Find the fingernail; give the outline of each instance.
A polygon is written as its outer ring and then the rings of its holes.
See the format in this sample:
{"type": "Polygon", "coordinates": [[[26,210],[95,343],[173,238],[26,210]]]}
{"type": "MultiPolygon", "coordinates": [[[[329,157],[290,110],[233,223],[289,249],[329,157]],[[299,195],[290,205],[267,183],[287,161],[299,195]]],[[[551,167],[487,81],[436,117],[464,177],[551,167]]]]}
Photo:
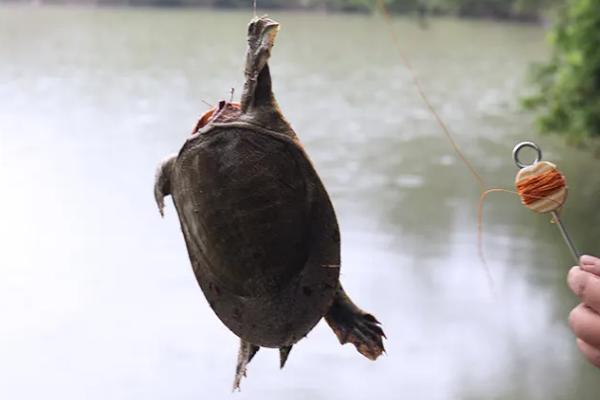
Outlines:
{"type": "Polygon", "coordinates": [[[580,263],[583,265],[600,265],[600,259],[597,258],[589,255],[582,255],[580,258],[580,263]]]}
{"type": "Polygon", "coordinates": [[[578,266],[572,267],[567,276],[567,282],[570,289],[579,297],[582,291],[583,291],[583,287],[585,278],[583,273],[578,266]]]}
{"type": "Polygon", "coordinates": [[[581,265],[581,269],[583,270],[594,274],[600,276],[600,259],[591,256],[585,255],[581,257],[580,261],[581,265]]]}

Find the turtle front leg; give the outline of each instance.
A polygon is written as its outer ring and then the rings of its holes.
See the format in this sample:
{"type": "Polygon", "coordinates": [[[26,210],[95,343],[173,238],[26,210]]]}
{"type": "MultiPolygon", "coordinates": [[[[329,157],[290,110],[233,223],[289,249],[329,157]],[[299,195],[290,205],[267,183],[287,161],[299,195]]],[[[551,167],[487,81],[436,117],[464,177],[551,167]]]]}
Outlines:
{"type": "Polygon", "coordinates": [[[340,285],[337,291],[332,305],[329,311],[325,316],[326,321],[332,329],[338,338],[341,344],[352,343],[360,353],[371,360],[375,360],[379,356],[385,351],[382,338],[387,338],[380,326],[380,322],[372,315],[363,311],[353,303],[340,285]]]}
{"type": "Polygon", "coordinates": [[[164,217],[164,197],[171,194],[171,176],[174,164],[177,157],[176,155],[172,155],[161,162],[157,168],[155,176],[154,193],[155,200],[159,209],[160,214],[164,217]]]}
{"type": "Polygon", "coordinates": [[[258,351],[260,347],[240,339],[240,347],[238,355],[238,359],[236,367],[236,372],[233,385],[233,391],[240,390],[240,385],[242,378],[246,376],[247,366],[254,356],[258,351]]]}

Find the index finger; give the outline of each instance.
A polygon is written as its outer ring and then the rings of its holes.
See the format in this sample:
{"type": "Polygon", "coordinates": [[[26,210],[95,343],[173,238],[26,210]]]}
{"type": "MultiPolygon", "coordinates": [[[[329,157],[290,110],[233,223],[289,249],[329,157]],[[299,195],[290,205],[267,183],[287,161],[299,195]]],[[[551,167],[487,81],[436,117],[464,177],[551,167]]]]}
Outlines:
{"type": "Polygon", "coordinates": [[[600,276],[587,272],[576,266],[569,271],[567,280],[570,288],[582,301],[585,304],[600,314],[600,276]]]}

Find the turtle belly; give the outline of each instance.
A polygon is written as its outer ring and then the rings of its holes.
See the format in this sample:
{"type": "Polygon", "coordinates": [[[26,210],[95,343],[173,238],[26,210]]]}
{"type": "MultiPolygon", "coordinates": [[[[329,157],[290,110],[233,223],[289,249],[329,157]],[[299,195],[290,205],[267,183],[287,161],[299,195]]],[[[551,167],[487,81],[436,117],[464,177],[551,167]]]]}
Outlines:
{"type": "Polygon", "coordinates": [[[336,288],[339,271],[321,267],[328,261],[314,255],[312,237],[312,168],[307,169],[304,154],[290,144],[247,130],[231,129],[212,134],[199,144],[182,152],[178,159],[177,175],[173,193],[195,275],[210,305],[222,321],[241,338],[257,345],[275,347],[293,344],[307,333],[329,309],[336,288]]]}

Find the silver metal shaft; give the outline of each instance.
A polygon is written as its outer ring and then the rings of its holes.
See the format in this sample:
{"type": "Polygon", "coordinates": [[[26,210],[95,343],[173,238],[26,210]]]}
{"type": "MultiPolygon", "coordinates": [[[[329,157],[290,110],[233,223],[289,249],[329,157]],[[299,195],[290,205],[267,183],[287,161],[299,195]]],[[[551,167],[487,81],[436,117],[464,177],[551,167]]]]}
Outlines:
{"type": "Polygon", "coordinates": [[[552,215],[554,220],[558,227],[571,253],[574,258],[576,264],[580,263],[579,262],[579,254],[572,241],[566,229],[561,220],[559,215],[557,211],[552,211],[552,215]]]}

